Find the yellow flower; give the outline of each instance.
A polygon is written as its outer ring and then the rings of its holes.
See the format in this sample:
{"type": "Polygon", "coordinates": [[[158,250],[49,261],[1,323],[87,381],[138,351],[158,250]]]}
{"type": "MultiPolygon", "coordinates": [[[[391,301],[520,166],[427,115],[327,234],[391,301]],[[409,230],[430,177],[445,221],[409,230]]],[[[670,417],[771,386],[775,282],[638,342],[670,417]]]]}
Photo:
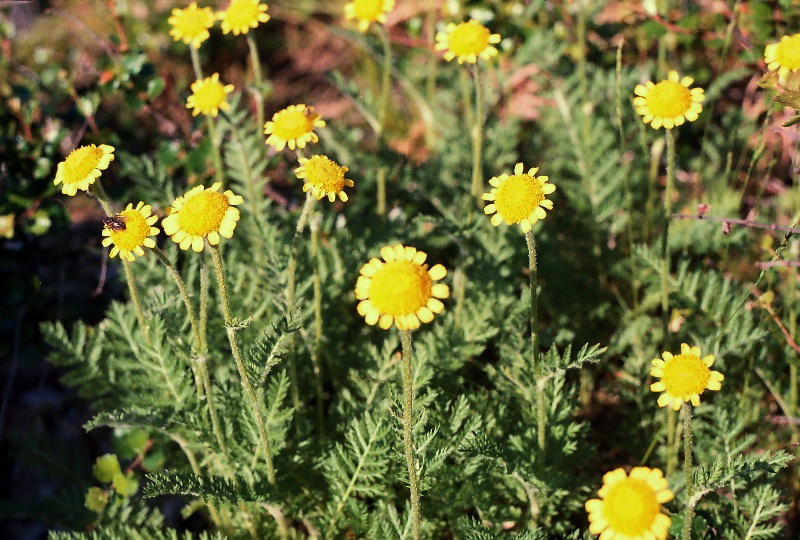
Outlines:
{"type": "Polygon", "coordinates": [[[290,106],[274,114],[272,120],[266,123],[264,127],[264,133],[269,135],[265,143],[273,146],[279,151],[284,149],[287,145],[292,151],[296,148],[304,148],[308,142],[314,143],[318,142],[318,137],[313,131],[315,127],[322,127],[326,124],[314,111],[313,107],[302,104],[290,106]]]}
{"type": "Polygon", "coordinates": [[[595,535],[599,534],[602,540],[655,539],[660,540],[666,539],[671,522],[670,518],[661,512],[661,505],[673,499],[674,495],[668,488],[668,484],[661,470],[644,467],[634,467],[628,477],[622,467],[607,473],[603,477],[603,485],[598,492],[600,499],[591,499],[585,503],[585,509],[589,514],[590,532],[595,535]]]}
{"type": "Polygon", "coordinates": [[[447,285],[433,283],[446,277],[447,271],[443,266],[438,264],[429,269],[425,262],[427,255],[423,252],[399,244],[394,246],[388,246],[381,249],[382,261],[374,257],[361,268],[355,290],[356,298],[360,301],[357,310],[370,326],[377,324],[383,329],[389,329],[394,323],[399,330],[409,330],[419,328],[420,322],[429,323],[433,318],[435,313],[440,313],[444,308],[444,304],[438,299],[449,297],[449,289],[447,285]]]}
{"type": "Polygon", "coordinates": [[[492,45],[500,43],[502,37],[498,34],[491,34],[487,28],[475,20],[471,20],[459,24],[449,23],[443,32],[436,33],[436,49],[446,51],[444,55],[445,60],[450,61],[457,57],[459,63],[476,63],[478,58],[489,59],[497,55],[499,51],[492,45]]]}
{"type": "Polygon", "coordinates": [[[231,32],[235,35],[244,34],[248,33],[251,28],[256,28],[259,23],[265,23],[271,18],[266,12],[268,8],[268,4],[260,4],[258,0],[231,0],[229,7],[225,10],[217,13],[217,17],[222,21],[221,26],[224,34],[231,32]]]}
{"type": "Polygon", "coordinates": [[[655,129],[662,127],[669,129],[683,124],[686,120],[696,121],[702,109],[702,104],[705,99],[704,90],[700,88],[690,88],[694,81],[692,77],[686,76],[682,78],[674,71],[669,71],[668,79],[655,84],[649,80],[645,85],[640,84],[635,87],[634,92],[636,96],[633,101],[637,113],[643,116],[643,121],[650,124],[655,129]]]}
{"type": "Polygon", "coordinates": [[[200,114],[208,115],[216,117],[219,110],[225,111],[229,109],[230,105],[226,100],[227,94],[234,90],[234,86],[230,84],[224,85],[219,82],[219,73],[214,74],[201,80],[195,81],[191,86],[192,94],[187,99],[186,107],[193,109],[193,116],[200,114]]]}
{"type": "Polygon", "coordinates": [[[195,47],[199,47],[204,41],[210,37],[209,29],[213,26],[215,19],[212,9],[208,7],[202,8],[198,8],[197,3],[193,2],[187,8],[183,9],[176,8],[172,10],[171,17],[167,20],[172,27],[169,34],[177,41],[182,41],[195,47]]]}
{"type": "Polygon", "coordinates": [[[662,359],[653,359],[650,375],[662,379],[650,385],[652,392],[663,392],[658,399],[658,406],[663,407],[670,405],[676,410],[680,409],[683,402],[690,402],[696,406],[700,404],[699,397],[706,389],[716,391],[720,389],[724,376],[720,373],[709,369],[713,364],[715,359],[712,354],[701,358],[701,352],[699,347],[691,347],[684,343],[681,347],[681,354],[675,355],[669,352],[662,352],[662,359]]]}
{"type": "Polygon", "coordinates": [[[781,79],[785,79],[789,73],[800,69],[800,34],[796,34],[789,36],[783,36],[779,42],[767,45],[765,49],[765,59],[768,69],[773,71],[777,69],[781,79]]]}
{"type": "Polygon", "coordinates": [[[303,188],[304,193],[310,190],[317,199],[327,196],[330,202],[334,202],[337,195],[344,203],[349,199],[343,188],[354,186],[353,181],[345,178],[348,168],[340,165],[323,155],[315,155],[310,158],[300,158],[299,162],[301,166],[296,169],[297,178],[306,179],[303,188]]]}
{"type": "Polygon", "coordinates": [[[155,240],[150,237],[159,234],[159,229],[151,226],[157,221],[158,217],[151,214],[151,206],[140,201],[134,209],[133,204],[128,204],[125,210],[114,216],[105,219],[102,234],[105,237],[102,242],[103,247],[113,246],[110,251],[110,257],[116,257],[118,253],[120,258],[130,261],[135,260],[134,253],[140,256],[144,255],[143,247],[152,248],[156,246],[155,240]]]}
{"type": "Polygon", "coordinates": [[[92,144],[74,150],[58,165],[54,185],[62,184],[62,193],[73,197],[79,190],[88,191],[89,186],[96,181],[114,158],[114,147],[103,144],[99,146],[92,144]]]}
{"type": "Polygon", "coordinates": [[[221,183],[215,183],[209,188],[198,186],[190,190],[182,197],[177,198],[174,202],[168,216],[161,221],[165,233],[184,250],[191,248],[197,252],[203,251],[205,245],[204,238],[212,245],[218,245],[220,237],[231,238],[240,216],[239,210],[233,206],[243,203],[243,199],[229,190],[219,194],[221,183]]]}
{"type": "Polygon", "coordinates": [[[552,193],[556,190],[555,185],[548,183],[548,176],[535,176],[539,169],[533,167],[525,175],[523,163],[517,163],[513,175],[503,174],[498,177],[493,177],[489,182],[493,189],[488,193],[483,193],[482,200],[493,201],[483,209],[486,214],[494,214],[491,219],[492,225],[497,226],[504,221],[509,224],[519,224],[522,231],[526,233],[530,231],[533,224],[546,216],[545,209],[552,210],[554,204],[545,196],[552,193]]]}
{"type": "Polygon", "coordinates": [[[366,32],[372,22],[377,22],[383,24],[386,22],[386,14],[394,8],[395,0],[354,0],[345,5],[344,10],[346,20],[358,19],[359,29],[362,32],[366,32]]]}

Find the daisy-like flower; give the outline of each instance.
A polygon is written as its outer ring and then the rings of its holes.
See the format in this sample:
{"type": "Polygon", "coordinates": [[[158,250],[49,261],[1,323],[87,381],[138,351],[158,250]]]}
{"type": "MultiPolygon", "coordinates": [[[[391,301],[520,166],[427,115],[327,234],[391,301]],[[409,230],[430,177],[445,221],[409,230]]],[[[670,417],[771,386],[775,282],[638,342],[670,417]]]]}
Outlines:
{"type": "Polygon", "coordinates": [[[694,78],[686,76],[681,78],[676,71],[670,71],[667,79],[656,84],[650,81],[643,85],[637,85],[634,90],[636,96],[633,101],[637,113],[643,117],[643,121],[650,124],[655,130],[662,126],[669,129],[683,124],[687,120],[696,121],[702,109],[702,104],[705,99],[704,90],[700,88],[691,88],[694,78]]]}
{"type": "Polygon", "coordinates": [[[297,177],[305,180],[303,187],[304,192],[310,191],[319,200],[326,196],[330,202],[334,202],[337,195],[345,203],[349,198],[344,191],[344,187],[353,187],[354,181],[344,178],[349,168],[339,165],[324,155],[315,155],[310,158],[299,158],[300,167],[296,169],[297,177]]]}
{"type": "Polygon", "coordinates": [[[219,193],[221,183],[215,183],[209,188],[198,186],[194,187],[183,196],[175,200],[167,216],[162,221],[164,232],[171,237],[174,242],[178,243],[181,249],[186,250],[190,248],[197,252],[203,251],[205,245],[204,238],[212,245],[218,245],[220,237],[231,238],[240,216],[239,210],[233,206],[243,203],[243,198],[228,190],[223,193],[219,193]]]}
{"type": "Polygon", "coordinates": [[[62,184],[62,193],[73,197],[79,190],[88,191],[89,186],[96,181],[114,158],[114,147],[103,144],[99,146],[93,144],[83,146],[72,151],[65,160],[58,164],[54,185],[62,184]]]}
{"type": "Polygon", "coordinates": [[[271,18],[266,12],[269,5],[259,3],[259,0],[231,0],[229,7],[225,10],[217,13],[217,17],[222,21],[221,25],[224,35],[231,32],[235,35],[246,34],[252,28],[256,28],[259,23],[265,23],[271,18]]]}
{"type": "Polygon", "coordinates": [[[438,32],[436,36],[436,50],[445,50],[444,56],[445,60],[450,61],[457,57],[459,63],[476,63],[478,58],[489,59],[497,55],[499,51],[493,45],[500,43],[502,37],[498,34],[492,34],[485,26],[474,20],[457,24],[449,23],[443,32],[438,32]]]}
{"type": "Polygon", "coordinates": [[[777,70],[781,79],[785,79],[789,73],[800,69],[800,34],[796,34],[789,36],[783,36],[779,42],[767,45],[765,49],[765,59],[768,69],[773,71],[777,70]]]}
{"type": "Polygon", "coordinates": [[[395,0],[354,0],[344,5],[345,18],[349,20],[357,19],[360,32],[366,32],[373,21],[384,25],[386,21],[386,14],[394,8],[395,4],[395,0]]]}
{"type": "Polygon", "coordinates": [[[419,328],[421,321],[425,323],[432,321],[434,314],[439,313],[444,309],[444,305],[439,299],[448,298],[450,293],[448,285],[433,283],[446,277],[447,271],[443,266],[438,264],[429,269],[425,263],[427,256],[424,252],[400,244],[393,246],[388,246],[381,249],[382,261],[377,258],[373,258],[361,268],[355,290],[356,298],[360,301],[357,308],[360,315],[365,317],[366,322],[370,325],[378,324],[382,329],[389,329],[394,323],[399,330],[410,330],[419,328]]]}
{"type": "Polygon", "coordinates": [[[175,41],[182,41],[195,47],[199,47],[204,41],[210,37],[209,29],[213,26],[216,19],[212,10],[210,7],[199,8],[196,2],[192,2],[187,8],[183,9],[176,8],[172,10],[168,23],[172,26],[170,34],[175,41]]]}
{"type": "Polygon", "coordinates": [[[591,499],[585,503],[585,509],[589,514],[590,532],[605,540],[654,539],[661,540],[666,539],[671,522],[670,518],[661,512],[661,505],[673,499],[674,495],[668,488],[668,484],[661,470],[644,467],[634,467],[628,476],[622,467],[607,473],[603,476],[603,485],[598,492],[600,499],[591,499]]]}
{"type": "Polygon", "coordinates": [[[272,120],[266,123],[264,127],[264,132],[268,136],[266,143],[273,146],[279,151],[283,150],[287,145],[292,151],[296,148],[304,148],[308,142],[316,143],[319,139],[313,128],[325,126],[325,121],[321,120],[319,115],[315,113],[313,107],[302,104],[290,106],[274,114],[272,120]]]}
{"type": "Polygon", "coordinates": [[[491,202],[483,209],[487,215],[494,214],[491,219],[492,225],[498,226],[504,221],[509,224],[519,224],[522,231],[526,233],[530,231],[533,224],[546,216],[545,209],[552,210],[553,202],[545,197],[556,190],[555,185],[548,183],[548,176],[535,176],[539,169],[533,167],[525,174],[523,163],[517,163],[513,175],[503,174],[498,177],[493,177],[489,182],[493,187],[489,193],[484,193],[482,199],[491,202]]]}
{"type": "Polygon", "coordinates": [[[683,402],[690,402],[696,406],[700,404],[700,396],[706,389],[714,391],[720,390],[724,376],[720,372],[709,370],[715,360],[713,354],[702,357],[700,347],[691,347],[684,343],[681,347],[681,353],[677,355],[667,352],[662,352],[662,359],[653,359],[650,375],[662,379],[650,385],[652,392],[663,392],[657,400],[660,407],[672,406],[674,410],[679,410],[683,402]]]}
{"type": "Polygon", "coordinates": [[[214,74],[201,80],[195,81],[191,86],[192,94],[187,99],[186,107],[194,110],[192,113],[194,117],[201,114],[217,117],[219,110],[225,111],[229,109],[230,105],[226,100],[227,94],[233,91],[235,87],[231,84],[225,85],[219,82],[219,73],[214,74]]]}
{"type": "Polygon", "coordinates": [[[105,237],[102,242],[103,247],[113,246],[110,251],[110,257],[120,256],[120,258],[130,261],[135,261],[134,254],[141,256],[145,255],[143,248],[152,248],[156,246],[155,240],[151,237],[159,234],[159,229],[153,226],[158,219],[157,215],[152,215],[151,206],[139,201],[135,208],[130,203],[123,211],[116,215],[105,219],[102,234],[105,237]]]}

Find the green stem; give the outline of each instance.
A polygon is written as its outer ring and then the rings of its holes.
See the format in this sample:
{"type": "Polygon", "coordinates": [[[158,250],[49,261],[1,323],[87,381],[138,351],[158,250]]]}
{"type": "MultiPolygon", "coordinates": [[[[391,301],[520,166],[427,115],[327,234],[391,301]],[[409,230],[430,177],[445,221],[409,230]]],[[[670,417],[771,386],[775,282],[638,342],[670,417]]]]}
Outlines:
{"type": "Polygon", "coordinates": [[[386,197],[386,166],[378,168],[376,177],[377,179],[377,214],[380,216],[386,216],[386,204],[387,206],[386,197]]]}
{"type": "Polygon", "coordinates": [[[135,284],[134,276],[130,266],[130,262],[123,258],[121,258],[127,282],[132,303],[133,303],[137,319],[144,336],[145,342],[148,346],[150,345],[149,326],[147,325],[145,316],[138,294],[135,284]]]}
{"type": "Polygon", "coordinates": [[[661,302],[662,314],[662,321],[665,345],[669,346],[669,289],[668,281],[670,270],[670,258],[668,241],[672,207],[672,192],[674,181],[675,149],[675,136],[672,129],[666,129],[667,158],[666,184],[664,198],[664,221],[662,237],[662,246],[661,302]]]}
{"type": "Polygon", "coordinates": [[[541,368],[539,356],[538,315],[538,274],[535,238],[529,230],[525,235],[529,258],[529,271],[531,300],[530,311],[532,362],[534,372],[537,397],[537,439],[539,454],[538,464],[540,468],[544,466],[544,456],[546,448],[546,422],[544,386],[541,380],[541,368]]]}
{"type": "Polygon", "coordinates": [[[404,402],[403,416],[404,438],[405,453],[409,477],[410,495],[413,523],[413,539],[418,540],[420,536],[420,506],[418,481],[415,460],[413,437],[413,378],[411,333],[407,330],[400,330],[403,355],[402,361],[403,367],[404,402]]]}
{"type": "Polygon", "coordinates": [[[236,330],[231,312],[223,263],[218,246],[209,246],[215,269],[218,285],[220,298],[222,305],[226,331],[232,352],[240,377],[244,392],[250,403],[253,415],[255,419],[267,467],[268,479],[271,484],[275,484],[275,472],[265,425],[260,405],[253,387],[248,376],[235,334],[236,330]]]}
{"type": "MultiPolygon", "coordinates": [[[[208,134],[212,147],[212,158],[214,162],[216,181],[224,184],[224,178],[222,172],[222,161],[219,146],[217,145],[215,123],[213,117],[205,115],[208,134]]],[[[203,79],[203,74],[200,62],[198,50],[194,45],[190,45],[190,53],[195,76],[198,81],[203,79]]]]}
{"type": "Polygon", "coordinates": [[[256,99],[257,124],[260,130],[263,129],[264,123],[263,83],[263,78],[261,65],[255,40],[252,32],[247,32],[246,37],[248,45],[253,72],[254,82],[252,90],[256,99]]]}
{"type": "Polygon", "coordinates": [[[436,74],[438,62],[438,58],[433,52],[436,44],[435,35],[435,30],[437,11],[435,2],[429,2],[428,11],[426,17],[426,33],[428,37],[428,42],[430,49],[430,53],[427,62],[427,70],[426,93],[428,103],[433,107],[435,98],[436,86],[436,74]]]}
{"type": "MultiPolygon", "coordinates": [[[[287,290],[286,313],[287,317],[292,321],[294,315],[294,311],[296,268],[296,260],[298,252],[298,240],[305,228],[309,214],[315,201],[314,197],[309,191],[307,197],[299,218],[291,244],[289,259],[287,263],[287,290]]],[[[295,410],[299,410],[300,404],[296,359],[296,345],[295,334],[294,332],[289,335],[289,368],[292,399],[295,410]]]]}
{"type": "Polygon", "coordinates": [[[693,511],[693,506],[691,503],[691,498],[693,494],[692,477],[692,443],[691,420],[692,416],[690,404],[684,404],[682,408],[682,414],[684,426],[684,466],[686,478],[686,498],[687,502],[683,527],[682,532],[682,540],[691,540],[691,535],[693,511]]]}
{"type": "Polygon", "coordinates": [[[196,80],[203,80],[203,74],[200,61],[199,56],[198,48],[194,45],[190,45],[190,54],[192,62],[194,72],[196,80]]]}
{"type": "Polygon", "coordinates": [[[206,263],[206,258],[205,253],[202,256],[202,260],[200,268],[200,295],[199,318],[200,350],[207,350],[207,325],[208,303],[208,269],[206,263]]]}
{"type": "Polygon", "coordinates": [[[317,216],[310,221],[311,242],[311,251],[313,270],[314,316],[314,346],[312,357],[316,386],[316,400],[318,431],[321,441],[325,443],[326,437],[324,419],[323,399],[322,354],[323,323],[322,318],[322,291],[320,271],[319,232],[319,220],[317,216]]]}
{"type": "Polygon", "coordinates": [[[666,475],[669,476],[674,473],[677,459],[677,455],[675,442],[676,434],[676,414],[672,408],[668,408],[666,412],[667,418],[667,448],[666,471],[666,475]]]}
{"type": "Polygon", "coordinates": [[[483,105],[482,88],[479,65],[475,62],[474,67],[475,103],[475,111],[474,124],[472,128],[473,152],[472,185],[472,195],[477,198],[480,203],[483,192],[482,157],[483,135],[483,105]]]}
{"type": "Polygon", "coordinates": [[[384,55],[382,69],[381,91],[380,95],[378,111],[378,123],[380,132],[379,135],[384,131],[388,105],[389,92],[391,81],[392,56],[391,45],[387,30],[381,25],[377,25],[378,29],[378,33],[381,39],[384,55]]]}

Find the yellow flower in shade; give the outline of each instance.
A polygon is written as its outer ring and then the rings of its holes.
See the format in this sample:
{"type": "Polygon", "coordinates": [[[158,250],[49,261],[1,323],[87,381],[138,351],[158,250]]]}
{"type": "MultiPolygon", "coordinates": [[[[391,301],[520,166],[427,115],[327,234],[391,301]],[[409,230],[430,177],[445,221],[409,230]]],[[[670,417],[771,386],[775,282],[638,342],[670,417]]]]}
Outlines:
{"type": "Polygon", "coordinates": [[[446,26],[445,31],[436,34],[436,49],[445,51],[444,56],[445,60],[450,61],[457,57],[459,63],[476,63],[478,58],[489,59],[497,55],[498,51],[493,45],[501,42],[501,36],[497,34],[492,34],[485,26],[474,20],[458,24],[450,23],[446,26]]]}
{"type": "Polygon", "coordinates": [[[539,169],[531,168],[526,175],[522,162],[515,165],[514,175],[503,174],[498,177],[493,177],[489,182],[493,187],[489,193],[484,193],[482,199],[491,202],[483,209],[487,215],[494,214],[491,219],[492,225],[498,226],[504,221],[509,224],[519,224],[522,231],[526,233],[530,231],[533,224],[546,216],[545,209],[552,210],[554,204],[545,196],[552,193],[556,190],[555,185],[548,183],[548,176],[535,176],[539,169]]]}
{"type": "Polygon", "coordinates": [[[676,410],[680,409],[683,402],[690,402],[696,406],[700,404],[699,396],[707,389],[714,391],[720,390],[724,376],[720,372],[709,370],[715,359],[713,355],[708,355],[701,357],[700,347],[691,347],[684,343],[681,347],[681,354],[675,355],[669,352],[662,352],[662,359],[653,359],[650,375],[662,379],[650,385],[651,390],[655,392],[663,392],[658,399],[658,406],[663,407],[670,405],[676,410]]]}
{"type": "Polygon", "coordinates": [[[210,37],[209,29],[214,25],[215,17],[211,8],[207,7],[199,8],[196,2],[192,2],[186,9],[174,8],[168,21],[172,28],[169,34],[177,41],[182,41],[195,47],[199,47],[204,41],[210,37]]]}
{"type": "Polygon", "coordinates": [[[634,90],[636,96],[633,101],[637,113],[643,117],[643,121],[650,124],[655,130],[662,126],[669,129],[683,124],[686,120],[696,121],[702,109],[702,104],[705,99],[704,90],[700,88],[691,88],[694,78],[686,76],[681,78],[677,72],[669,71],[668,79],[655,84],[649,80],[645,85],[638,84],[634,90]]]}
{"type": "Polygon", "coordinates": [[[785,79],[789,73],[800,69],[800,34],[796,34],[789,36],[783,36],[779,42],[767,45],[765,49],[765,59],[768,69],[772,71],[777,70],[781,79],[785,79]]]}
{"type": "Polygon", "coordinates": [[[386,14],[394,8],[395,4],[395,0],[353,0],[345,5],[344,10],[345,18],[349,20],[356,19],[358,22],[360,32],[366,32],[371,23],[375,22],[383,24],[386,22],[386,14]]]}
{"type": "Polygon", "coordinates": [[[410,330],[419,328],[421,321],[425,323],[432,321],[435,313],[439,313],[444,309],[444,305],[439,299],[448,298],[450,292],[447,285],[433,283],[446,277],[447,271],[443,266],[438,264],[429,269],[425,262],[427,255],[423,252],[400,244],[393,246],[388,246],[381,249],[382,261],[374,257],[361,268],[355,290],[356,298],[360,301],[357,308],[360,315],[365,317],[366,322],[370,325],[378,324],[382,329],[389,329],[394,323],[399,330],[410,330]]]}
{"type": "Polygon", "coordinates": [[[315,127],[325,127],[325,121],[321,120],[318,114],[314,113],[314,108],[303,104],[290,106],[274,114],[272,120],[266,123],[264,127],[264,133],[269,135],[265,143],[273,146],[279,151],[284,149],[287,145],[292,151],[296,148],[304,148],[308,142],[314,143],[318,142],[318,137],[313,131],[315,127]]]}
{"type": "Polygon", "coordinates": [[[83,146],[72,151],[65,160],[58,164],[54,185],[62,184],[62,193],[73,197],[79,190],[88,191],[89,186],[96,181],[114,158],[114,147],[103,144],[99,146],[93,145],[83,146]]]}
{"type": "Polygon", "coordinates": [[[299,158],[300,167],[296,169],[297,177],[305,180],[303,187],[304,192],[310,191],[318,200],[326,196],[330,202],[334,202],[337,195],[345,203],[349,198],[344,191],[344,187],[353,187],[354,181],[344,178],[349,168],[339,165],[324,155],[315,155],[310,158],[299,158]]]}
{"type": "Polygon", "coordinates": [[[226,100],[227,94],[233,91],[235,87],[231,84],[225,85],[219,82],[219,74],[215,73],[209,77],[194,82],[191,86],[192,94],[187,99],[186,107],[193,110],[193,117],[201,114],[217,117],[219,110],[225,111],[229,109],[230,105],[226,100]]]}
{"type": "Polygon", "coordinates": [[[104,238],[101,244],[106,247],[113,245],[110,251],[110,257],[115,257],[119,254],[120,258],[130,261],[135,259],[134,255],[143,256],[144,252],[143,247],[152,248],[156,246],[155,240],[151,237],[159,234],[159,229],[153,226],[159,217],[151,214],[151,206],[140,201],[135,208],[130,203],[123,211],[116,215],[105,219],[102,234],[104,238]]]}
{"type": "Polygon", "coordinates": [[[600,499],[591,499],[585,503],[585,509],[589,514],[590,532],[595,535],[599,534],[602,540],[615,540],[649,539],[662,540],[666,539],[671,522],[670,518],[661,512],[661,505],[673,499],[674,495],[668,488],[668,484],[661,470],[644,467],[634,467],[628,476],[622,467],[607,473],[603,477],[603,485],[598,492],[600,499]]]}
{"type": "Polygon", "coordinates": [[[221,183],[215,183],[209,188],[198,186],[191,189],[182,197],[177,198],[174,202],[167,217],[162,220],[162,225],[165,233],[184,250],[191,248],[198,253],[204,249],[204,238],[212,245],[218,245],[220,237],[231,238],[240,216],[239,210],[233,206],[243,203],[243,198],[228,190],[223,193],[219,193],[221,183]]]}
{"type": "Polygon", "coordinates": [[[259,23],[265,23],[271,18],[266,12],[268,8],[268,4],[260,4],[258,0],[232,0],[229,6],[226,10],[218,12],[217,17],[222,21],[221,26],[224,34],[231,32],[235,35],[244,34],[248,33],[251,28],[256,28],[259,23]]]}

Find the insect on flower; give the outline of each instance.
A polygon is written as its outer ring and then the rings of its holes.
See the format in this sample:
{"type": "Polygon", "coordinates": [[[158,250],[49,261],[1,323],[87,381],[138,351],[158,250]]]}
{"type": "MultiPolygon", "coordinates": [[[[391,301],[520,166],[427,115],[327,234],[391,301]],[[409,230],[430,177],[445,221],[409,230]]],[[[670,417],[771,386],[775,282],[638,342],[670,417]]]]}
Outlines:
{"type": "Polygon", "coordinates": [[[116,215],[104,218],[103,221],[104,227],[116,231],[122,231],[126,230],[126,224],[123,216],[117,213],[116,215]]]}

